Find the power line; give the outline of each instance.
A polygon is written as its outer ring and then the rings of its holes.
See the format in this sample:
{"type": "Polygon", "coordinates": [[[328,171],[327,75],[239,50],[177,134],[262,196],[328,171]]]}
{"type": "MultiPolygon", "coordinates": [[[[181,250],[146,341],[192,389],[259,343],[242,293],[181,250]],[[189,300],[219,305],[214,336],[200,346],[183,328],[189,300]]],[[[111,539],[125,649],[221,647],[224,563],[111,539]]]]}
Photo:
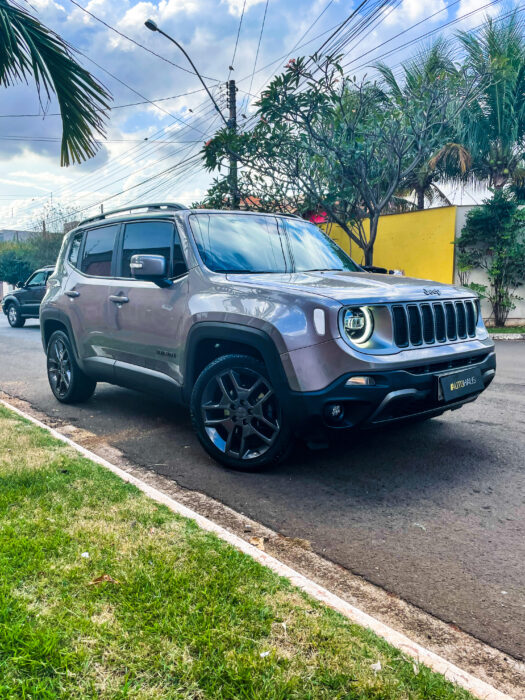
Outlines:
{"type": "MultiPolygon", "coordinates": [[[[10,135],[0,136],[0,140],[26,141],[33,142],[61,142],[62,137],[38,137],[19,135],[16,136],[10,135]]],[[[141,139],[113,139],[95,140],[94,142],[99,144],[110,143],[143,143],[148,141],[148,137],[141,139]]],[[[164,144],[173,143],[201,143],[203,140],[195,141],[185,141],[161,140],[155,140],[155,143],[160,143],[164,144]]]]}
{"type": "Polygon", "coordinates": [[[269,0],[266,0],[259,38],[255,57],[253,69],[250,82],[250,86],[248,92],[249,93],[251,92],[255,73],[259,54],[261,42],[264,30],[266,19],[269,0]]]}
{"type": "MultiPolygon", "coordinates": [[[[500,0],[493,0],[483,5],[452,20],[448,21],[437,27],[422,34],[403,44],[375,57],[374,61],[387,57],[416,43],[442,30],[447,27],[457,23],[502,1],[500,0]]],[[[344,69],[364,56],[373,52],[388,42],[383,42],[358,58],[350,61],[343,65],[344,69]]],[[[367,66],[368,64],[364,63],[353,69],[358,70],[367,66]]],[[[458,0],[450,4],[452,5],[456,4],[458,0]]],[[[401,34],[406,34],[406,30],[401,34]]]]}
{"type": "MultiPolygon", "coordinates": [[[[148,150],[148,157],[151,157],[154,151],[158,151],[162,147],[157,145],[158,141],[153,138],[149,141],[133,147],[125,156],[126,160],[122,163],[117,163],[115,168],[102,177],[105,179],[120,172],[129,170],[130,165],[139,158],[143,161],[146,157],[145,150],[148,150]],[[139,154],[142,149],[143,153],[139,154]]],[[[97,185],[100,180],[100,174],[97,172],[88,174],[80,181],[62,186],[54,190],[54,195],[61,198],[75,196],[75,193],[90,187],[92,182],[97,181],[97,185]]],[[[154,165],[178,153],[181,149],[168,154],[148,166],[154,165]]],[[[124,177],[106,184],[105,188],[116,182],[129,176],[128,172],[124,177]]],[[[215,110],[210,107],[207,112],[215,114],[215,110]]],[[[36,202],[32,208],[35,209],[40,205],[36,202]]],[[[158,134],[166,131],[166,128],[159,130],[158,134]]],[[[181,131],[188,127],[183,127],[181,131]]],[[[194,143],[202,143],[200,142],[191,142],[194,143]]]]}
{"type": "MultiPolygon", "coordinates": [[[[152,105],[169,116],[176,121],[178,121],[183,124],[187,125],[187,123],[183,120],[156,104],[134,88],[102,66],[81,51],[77,50],[78,52],[88,60],[100,69],[116,80],[127,88],[152,105]]],[[[198,129],[195,130],[199,131],[198,129]]]]}
{"type": "MultiPolygon", "coordinates": [[[[149,100],[145,100],[119,105],[112,105],[109,109],[109,111],[130,107],[170,100],[202,92],[205,88],[199,88],[197,89],[183,93],[166,97],[149,100]]],[[[62,116],[60,112],[53,113],[27,114],[0,114],[0,118],[26,118],[30,117],[44,119],[53,116],[62,116]]],[[[95,108],[94,111],[107,111],[105,108],[95,108]]]]}
{"type": "MultiPolygon", "coordinates": [[[[233,54],[231,63],[231,67],[234,68],[236,55],[242,24],[245,11],[246,4],[246,0],[244,0],[242,10],[238,27],[236,39],[233,54]]],[[[228,80],[230,79],[231,71],[230,67],[228,75],[228,80]]]]}
{"type": "MultiPolygon", "coordinates": [[[[163,56],[150,49],[134,39],[123,33],[79,4],[76,0],[70,0],[70,2],[97,21],[105,26],[112,31],[151,54],[173,66],[185,72],[195,75],[197,74],[193,71],[183,67],[175,63],[163,56]]],[[[206,76],[202,76],[215,82],[217,82],[217,79],[206,76]]]]}
{"type": "MultiPolygon", "coordinates": [[[[156,174],[149,177],[144,180],[121,191],[113,194],[97,202],[87,205],[72,212],[68,212],[68,216],[72,216],[76,214],[84,212],[122,195],[127,192],[142,186],[164,175],[166,179],[169,179],[174,171],[183,167],[187,163],[198,166],[200,162],[200,153],[196,154],[192,153],[174,165],[156,174]]],[[[130,176],[127,173],[125,176],[105,185],[106,188],[130,176]]],[[[176,154],[171,153],[152,164],[153,165],[172,156],[176,154]]],[[[49,225],[59,222],[64,218],[62,217],[48,222],[49,225]]],[[[214,118],[211,123],[210,127],[214,125],[217,120],[217,116],[214,110],[213,109],[214,118]]],[[[184,147],[175,152],[180,153],[188,149],[184,147]]],[[[94,192],[100,191],[105,188],[102,187],[94,192]]],[[[138,196],[142,197],[146,193],[142,193],[138,196]]],[[[182,176],[185,171],[181,171],[182,176]]]]}
{"type": "MultiPolygon", "coordinates": [[[[163,147],[156,145],[157,139],[153,138],[165,132],[176,123],[175,122],[161,129],[151,136],[149,141],[132,147],[125,156],[125,162],[119,164],[104,176],[104,180],[120,171],[127,170],[132,162],[134,162],[139,156],[142,162],[146,156],[144,151],[148,150],[148,158],[155,151],[163,147]],[[127,159],[130,163],[125,163],[127,159]]],[[[81,180],[74,183],[69,183],[54,190],[54,195],[62,198],[66,196],[75,196],[75,192],[91,186],[91,182],[97,180],[97,185],[100,180],[100,175],[97,170],[96,172],[85,175],[81,180]]],[[[43,202],[35,202],[29,209],[35,211],[43,202]]],[[[205,99],[197,109],[199,112],[203,106],[208,103],[205,99]]],[[[205,114],[204,118],[210,113],[215,113],[214,109],[209,108],[205,114]]],[[[173,155],[169,154],[152,164],[153,165],[173,155]]],[[[182,133],[189,125],[181,128],[178,133],[182,133]]],[[[44,195],[41,199],[48,198],[44,195]]]]}

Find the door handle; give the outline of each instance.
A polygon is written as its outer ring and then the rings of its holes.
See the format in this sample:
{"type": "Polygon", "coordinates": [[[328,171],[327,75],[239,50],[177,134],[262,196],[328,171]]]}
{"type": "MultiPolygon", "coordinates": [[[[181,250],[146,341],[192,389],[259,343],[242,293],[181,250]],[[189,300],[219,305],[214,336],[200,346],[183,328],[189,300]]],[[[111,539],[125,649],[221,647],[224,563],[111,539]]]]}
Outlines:
{"type": "Polygon", "coordinates": [[[64,293],[69,297],[74,298],[75,298],[80,296],[80,292],[79,292],[75,290],[69,290],[64,293]]]}
{"type": "Polygon", "coordinates": [[[114,303],[120,304],[129,302],[129,298],[125,296],[113,295],[109,295],[109,299],[114,303]]]}

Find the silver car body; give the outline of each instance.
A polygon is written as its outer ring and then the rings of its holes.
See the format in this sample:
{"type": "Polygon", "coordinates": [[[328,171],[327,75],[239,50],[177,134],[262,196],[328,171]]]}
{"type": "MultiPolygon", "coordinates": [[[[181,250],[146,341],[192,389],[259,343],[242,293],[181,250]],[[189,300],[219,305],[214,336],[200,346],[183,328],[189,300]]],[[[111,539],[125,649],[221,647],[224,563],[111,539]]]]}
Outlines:
{"type": "MultiPolygon", "coordinates": [[[[391,275],[336,271],[295,273],[233,274],[213,272],[204,265],[188,224],[191,209],[165,213],[148,213],[146,218],[175,221],[188,271],[174,280],[172,286],[163,288],[152,282],[135,279],[85,275],[68,261],[67,252],[72,237],[80,230],[96,226],[97,222],[88,222],[66,235],[41,311],[43,343],[45,347],[51,332],[62,324],[72,336],[79,365],[97,379],[138,388],[164,388],[186,398],[196,377],[195,368],[203,368],[197,356],[204,351],[189,340],[194,336],[215,338],[218,346],[238,341],[241,330],[246,337],[264,340],[261,356],[269,364],[279,363],[286,390],[293,393],[323,392],[348,375],[407,370],[422,374],[416,369],[436,366],[436,371],[481,361],[485,387],[495,374],[494,346],[485,328],[476,305],[475,335],[453,340],[411,343],[402,349],[394,343],[392,307],[450,302],[476,302],[476,295],[466,288],[391,275]],[[360,347],[353,346],[344,335],[341,311],[355,305],[376,308],[376,331],[374,343],[360,347]],[[272,357],[264,356],[271,343],[272,357]],[[122,303],[114,300],[120,297],[128,300],[122,303]]],[[[144,219],[144,214],[104,220],[117,225],[144,219]]],[[[345,395],[342,384],[338,389],[337,396],[345,395]]]]}

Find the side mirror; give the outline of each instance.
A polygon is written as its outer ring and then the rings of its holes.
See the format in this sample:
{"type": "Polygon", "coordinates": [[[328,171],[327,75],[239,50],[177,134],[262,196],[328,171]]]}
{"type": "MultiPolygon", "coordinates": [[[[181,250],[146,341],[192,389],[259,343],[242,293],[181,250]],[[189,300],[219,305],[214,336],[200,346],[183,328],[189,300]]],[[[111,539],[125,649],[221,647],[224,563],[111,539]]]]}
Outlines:
{"type": "Polygon", "coordinates": [[[130,265],[131,275],[136,279],[151,281],[162,287],[171,286],[171,281],[166,278],[166,260],[164,256],[159,255],[138,254],[131,256],[130,265]]]}
{"type": "Polygon", "coordinates": [[[17,281],[15,285],[15,288],[20,289],[24,287],[24,282],[22,281],[17,281]]]}

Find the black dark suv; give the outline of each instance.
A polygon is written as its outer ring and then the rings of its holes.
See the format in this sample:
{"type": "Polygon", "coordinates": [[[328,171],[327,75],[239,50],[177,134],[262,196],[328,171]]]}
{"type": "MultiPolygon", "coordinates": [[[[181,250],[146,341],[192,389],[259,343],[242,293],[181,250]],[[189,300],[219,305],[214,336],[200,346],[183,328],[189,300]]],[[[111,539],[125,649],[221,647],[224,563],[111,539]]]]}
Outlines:
{"type": "Polygon", "coordinates": [[[38,318],[41,302],[45,294],[47,280],[54,270],[54,266],[47,266],[39,269],[32,273],[25,283],[17,283],[17,289],[6,295],[2,301],[2,309],[12,327],[18,328],[24,326],[26,318],[38,318]]]}

